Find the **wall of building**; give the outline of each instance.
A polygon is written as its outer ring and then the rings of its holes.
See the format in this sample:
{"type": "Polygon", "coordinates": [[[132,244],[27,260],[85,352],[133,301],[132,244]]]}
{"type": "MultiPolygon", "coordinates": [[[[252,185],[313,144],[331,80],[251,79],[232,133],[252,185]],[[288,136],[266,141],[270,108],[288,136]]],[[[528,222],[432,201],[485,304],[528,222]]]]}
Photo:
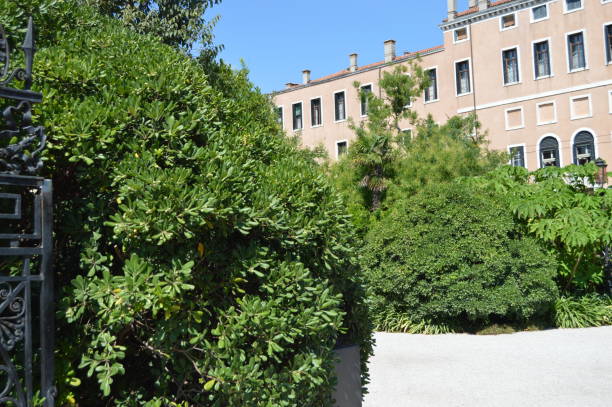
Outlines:
{"type": "MultiPolygon", "coordinates": [[[[595,138],[595,154],[612,163],[612,66],[607,61],[604,26],[612,23],[612,0],[582,0],[583,8],[569,12],[565,10],[565,0],[541,1],[514,0],[491,3],[487,10],[479,11],[474,8],[442,23],[444,46],[422,53],[420,64],[425,69],[437,69],[438,100],[426,103],[422,96],[412,104],[421,117],[431,114],[437,122],[442,123],[455,114],[465,114],[476,111],[490,142],[490,148],[507,151],[509,146],[520,145],[524,146],[526,166],[532,170],[540,167],[538,144],[543,137],[551,135],[557,138],[560,146],[560,165],[567,165],[573,162],[573,137],[581,130],[588,130],[595,138]],[[583,31],[586,47],[586,69],[569,73],[568,62],[567,34],[583,31]],[[548,39],[551,62],[551,76],[535,80],[533,43],[548,39]],[[504,85],[502,50],[516,47],[519,58],[519,83],[504,85]],[[469,59],[472,79],[470,93],[456,96],[455,61],[469,59]],[[548,18],[535,22],[532,18],[533,8],[544,4],[548,6],[548,18]],[[500,18],[514,12],[516,26],[502,30],[500,18]],[[463,27],[468,28],[469,40],[454,42],[454,29],[463,27]]],[[[372,84],[374,92],[379,94],[378,81],[383,72],[392,70],[395,64],[402,63],[414,56],[400,56],[390,62],[359,68],[356,72],[342,71],[334,75],[283,91],[275,95],[275,103],[283,107],[284,127],[289,134],[293,133],[291,121],[291,104],[303,101],[304,128],[297,133],[305,147],[325,146],[331,158],[336,158],[336,142],[344,140],[352,141],[355,136],[348,126],[348,121],[334,122],[334,92],[346,90],[347,114],[357,122],[362,119],[357,89],[352,85],[355,81],[372,84]],[[322,97],[323,124],[315,128],[311,126],[310,99],[322,97]]],[[[404,123],[402,127],[409,128],[410,123],[404,123]]]]}

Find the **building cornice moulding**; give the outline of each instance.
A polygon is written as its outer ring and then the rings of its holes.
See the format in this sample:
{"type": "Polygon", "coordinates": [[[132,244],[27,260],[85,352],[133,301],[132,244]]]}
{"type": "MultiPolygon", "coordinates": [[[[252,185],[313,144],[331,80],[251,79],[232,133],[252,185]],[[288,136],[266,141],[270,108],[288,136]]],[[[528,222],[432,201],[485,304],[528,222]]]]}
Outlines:
{"type": "Polygon", "coordinates": [[[334,77],[321,80],[315,80],[307,84],[303,84],[283,90],[270,92],[269,95],[274,96],[299,90],[309,87],[332,82],[340,79],[383,68],[408,61],[416,58],[433,54],[444,51],[446,49],[442,46],[438,47],[440,48],[430,49],[424,52],[418,52],[405,56],[399,56],[393,61],[385,63],[385,62],[367,68],[359,69],[354,72],[347,71],[347,72],[334,77]]]}
{"type": "Polygon", "coordinates": [[[456,29],[488,19],[496,17],[542,4],[555,2],[555,0],[516,0],[518,1],[501,4],[497,6],[493,6],[482,11],[478,11],[464,16],[458,17],[454,20],[445,22],[438,26],[444,31],[456,29]]]}

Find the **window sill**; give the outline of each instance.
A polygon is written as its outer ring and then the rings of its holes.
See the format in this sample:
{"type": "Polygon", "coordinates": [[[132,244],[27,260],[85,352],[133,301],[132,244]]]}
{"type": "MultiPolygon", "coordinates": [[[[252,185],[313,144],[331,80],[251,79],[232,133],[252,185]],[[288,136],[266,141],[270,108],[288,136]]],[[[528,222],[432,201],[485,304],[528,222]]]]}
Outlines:
{"type": "Polygon", "coordinates": [[[434,103],[439,102],[440,99],[435,99],[428,101],[424,101],[425,106],[426,104],[430,104],[434,103]]]}
{"type": "Polygon", "coordinates": [[[504,87],[508,87],[522,84],[522,82],[520,81],[516,82],[515,82],[504,84],[504,87]]]}
{"type": "Polygon", "coordinates": [[[302,131],[303,131],[303,128],[299,128],[301,129],[293,129],[292,131],[295,133],[302,131]]]}
{"type": "Polygon", "coordinates": [[[324,126],[321,124],[317,125],[312,125],[311,128],[319,128],[324,126]]]}
{"type": "Polygon", "coordinates": [[[563,14],[566,15],[564,14],[569,14],[579,11],[584,10],[584,6],[582,6],[582,7],[570,10],[564,10],[563,14]]]}
{"type": "Polygon", "coordinates": [[[340,120],[335,120],[334,122],[335,124],[340,123],[346,122],[347,120],[348,119],[344,119],[340,120]]]}
{"type": "Polygon", "coordinates": [[[456,98],[457,97],[467,96],[472,94],[472,91],[468,92],[459,94],[456,94],[456,98]]]}
{"type": "Polygon", "coordinates": [[[546,17],[535,20],[530,21],[531,25],[532,24],[548,20],[551,18],[548,16],[546,17]]]}
{"type": "Polygon", "coordinates": [[[500,32],[508,31],[514,29],[515,29],[519,26],[517,25],[515,25],[510,27],[504,28],[500,28],[500,32]]]}
{"type": "Polygon", "coordinates": [[[536,125],[538,126],[542,126],[554,124],[559,123],[557,122],[559,121],[555,120],[554,121],[538,123],[536,125]]]}
{"type": "Polygon", "coordinates": [[[543,76],[537,77],[535,77],[534,80],[537,80],[535,81],[546,79],[552,78],[555,76],[552,74],[550,75],[543,76]]]}
{"type": "Polygon", "coordinates": [[[367,118],[368,116],[368,114],[362,114],[361,113],[360,118],[367,118]]]}
{"type": "Polygon", "coordinates": [[[511,131],[515,130],[524,129],[525,127],[525,125],[523,125],[521,126],[509,128],[504,129],[507,131],[511,131]]]}
{"type": "Polygon", "coordinates": [[[594,117],[593,116],[592,114],[589,115],[573,117],[570,118],[571,121],[580,120],[590,118],[594,117]]]}
{"type": "Polygon", "coordinates": [[[587,67],[583,67],[585,68],[579,68],[572,70],[568,71],[568,74],[576,73],[586,71],[590,69],[587,67]]]}

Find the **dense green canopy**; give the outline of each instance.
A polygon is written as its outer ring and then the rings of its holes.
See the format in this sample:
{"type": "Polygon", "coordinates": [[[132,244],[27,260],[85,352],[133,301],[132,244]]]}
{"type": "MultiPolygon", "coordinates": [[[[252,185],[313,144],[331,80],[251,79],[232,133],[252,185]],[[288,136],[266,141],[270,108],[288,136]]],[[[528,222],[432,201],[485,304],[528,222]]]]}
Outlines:
{"type": "MultiPolygon", "coordinates": [[[[199,64],[153,37],[139,36],[116,21],[98,15],[92,10],[67,0],[53,3],[39,20],[39,32],[54,32],[43,37],[35,66],[35,87],[45,94],[45,102],[36,108],[36,122],[47,126],[49,144],[44,175],[53,178],[55,187],[56,273],[60,304],[58,318],[58,372],[61,400],[85,406],[330,406],[333,380],[333,348],[342,342],[360,343],[364,364],[371,350],[370,333],[353,245],[354,235],[344,208],[315,163],[286,139],[276,123],[270,102],[245,79],[245,74],[219,67],[214,87],[199,64]]],[[[2,23],[20,26],[24,18],[3,17],[2,23]]]]}

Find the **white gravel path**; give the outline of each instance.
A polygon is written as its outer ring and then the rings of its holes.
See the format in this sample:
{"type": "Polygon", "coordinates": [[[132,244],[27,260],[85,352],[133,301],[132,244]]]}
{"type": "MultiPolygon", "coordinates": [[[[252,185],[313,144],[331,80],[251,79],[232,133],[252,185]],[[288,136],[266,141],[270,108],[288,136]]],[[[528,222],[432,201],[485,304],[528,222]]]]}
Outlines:
{"type": "Polygon", "coordinates": [[[370,362],[371,383],[362,407],[489,407],[523,406],[537,407],[612,407],[612,327],[528,332],[497,336],[447,335],[434,336],[380,333],[375,334],[376,341],[375,354],[370,362]]]}

